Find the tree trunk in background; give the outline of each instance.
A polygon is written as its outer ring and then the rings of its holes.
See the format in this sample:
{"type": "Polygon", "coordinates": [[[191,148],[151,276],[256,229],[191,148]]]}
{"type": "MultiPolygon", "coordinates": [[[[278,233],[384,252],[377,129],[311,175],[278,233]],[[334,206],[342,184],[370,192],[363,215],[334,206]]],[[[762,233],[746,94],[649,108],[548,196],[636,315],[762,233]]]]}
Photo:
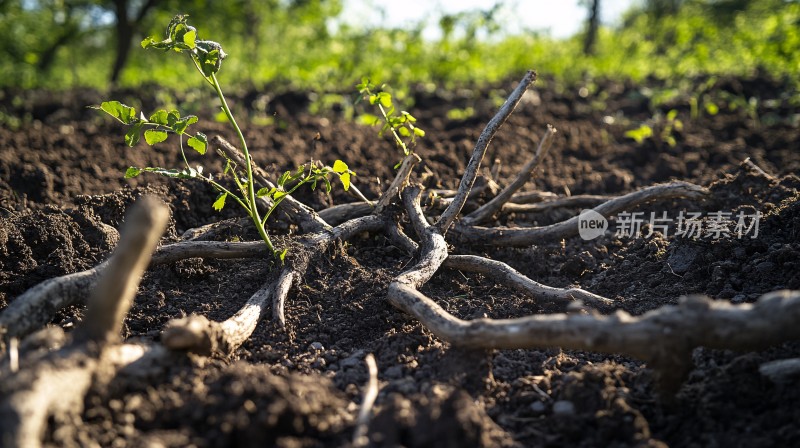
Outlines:
{"type": "Polygon", "coordinates": [[[598,31],[599,19],[599,8],[600,0],[590,0],[589,5],[589,11],[588,24],[584,42],[584,46],[583,50],[584,54],[588,56],[594,54],[596,40],[598,31]]]}
{"type": "Polygon", "coordinates": [[[110,82],[116,84],[128,60],[131,46],[134,35],[141,22],[146,16],[149,11],[158,3],[158,0],[147,0],[135,16],[133,20],[129,19],[128,8],[129,4],[128,0],[114,0],[114,7],[116,18],[116,57],[111,71],[110,82]]]}

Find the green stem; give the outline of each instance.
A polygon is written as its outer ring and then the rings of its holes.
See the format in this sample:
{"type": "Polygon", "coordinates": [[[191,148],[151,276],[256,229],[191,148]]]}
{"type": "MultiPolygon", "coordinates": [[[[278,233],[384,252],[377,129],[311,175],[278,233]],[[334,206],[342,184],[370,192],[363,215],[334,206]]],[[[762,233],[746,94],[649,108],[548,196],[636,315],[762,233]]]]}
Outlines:
{"type": "Polygon", "coordinates": [[[212,86],[214,87],[219,99],[224,113],[236,132],[239,139],[246,166],[246,173],[248,182],[247,187],[246,202],[250,204],[250,215],[257,229],[258,233],[273,253],[276,251],[261,221],[256,203],[256,199],[251,158],[247,146],[246,141],[240,128],[231,112],[217,79],[213,72],[210,77],[212,86]]]}

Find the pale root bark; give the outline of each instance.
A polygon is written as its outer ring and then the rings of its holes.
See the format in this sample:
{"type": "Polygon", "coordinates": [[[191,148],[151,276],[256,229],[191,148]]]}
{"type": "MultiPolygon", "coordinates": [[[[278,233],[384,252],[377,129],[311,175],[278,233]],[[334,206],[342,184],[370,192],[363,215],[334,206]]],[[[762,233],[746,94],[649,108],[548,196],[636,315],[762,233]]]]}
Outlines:
{"type": "MultiPolygon", "coordinates": [[[[578,235],[579,231],[579,215],[565,221],[547,226],[531,228],[482,227],[464,225],[457,223],[453,230],[453,236],[456,240],[473,244],[483,244],[497,246],[529,246],[548,241],[555,241],[578,235]]],[[[708,189],[686,182],[673,182],[666,184],[656,185],[612,199],[597,206],[593,210],[607,218],[615,213],[632,209],[637,206],[658,200],[663,200],[684,198],[691,199],[702,199],[709,194],[708,189]]]]}
{"type": "MultiPolygon", "coordinates": [[[[360,233],[381,229],[385,224],[383,218],[376,216],[367,216],[348,221],[336,227],[305,236],[301,246],[292,249],[297,252],[280,272],[276,280],[269,282],[252,296],[234,316],[222,322],[211,321],[202,316],[194,315],[172,321],[168,323],[161,337],[162,343],[170,349],[189,351],[207,356],[229,356],[249,338],[271,303],[273,317],[281,328],[285,327],[285,304],[293,284],[301,278],[313,257],[321,256],[331,244],[338,240],[345,241],[360,233]]],[[[238,246],[242,247],[241,255],[248,256],[252,254],[246,243],[228,243],[226,255],[235,253],[238,246]]]]}
{"type": "Polygon", "coordinates": [[[513,202],[515,198],[512,198],[512,202],[504,204],[502,210],[503,213],[528,213],[543,212],[560,208],[578,208],[582,209],[593,208],[614,198],[615,197],[604,195],[578,195],[531,203],[523,203],[513,202]]]}
{"type": "Polygon", "coordinates": [[[103,269],[90,297],[86,317],[69,342],[59,350],[21,361],[19,371],[0,371],[0,442],[1,446],[40,447],[49,420],[71,428],[83,408],[84,397],[99,369],[118,367],[115,361],[121,358],[110,348],[117,341],[122,322],[130,307],[143,272],[166,226],[168,215],[168,208],[157,199],[145,197],[138,201],[127,217],[119,244],[103,269]]]}
{"type": "Polygon", "coordinates": [[[577,300],[596,308],[607,308],[613,305],[614,301],[579,288],[557,288],[544,285],[534,281],[520,273],[505,263],[481,257],[469,255],[449,255],[443,263],[443,267],[457,269],[462,271],[480,273],[487,275],[499,283],[530,295],[535,298],[547,301],[567,303],[577,300]]]}
{"type": "Polygon", "coordinates": [[[755,304],[733,305],[727,302],[716,302],[701,296],[684,297],[678,306],[669,306],[635,317],[621,311],[607,316],[595,314],[558,314],[534,315],[511,319],[478,319],[467,321],[455,317],[419,290],[433,275],[447,257],[447,248],[442,235],[425,221],[419,206],[418,192],[410,188],[404,202],[421,241],[418,262],[393,280],[388,289],[387,298],[391,304],[412,316],[440,338],[454,345],[478,349],[509,349],[557,347],[631,356],[645,361],[654,369],[665,391],[674,391],[691,368],[691,351],[698,346],[723,349],[750,350],[764,348],[783,341],[800,338],[800,291],[781,291],[765,295],[755,304]]]}

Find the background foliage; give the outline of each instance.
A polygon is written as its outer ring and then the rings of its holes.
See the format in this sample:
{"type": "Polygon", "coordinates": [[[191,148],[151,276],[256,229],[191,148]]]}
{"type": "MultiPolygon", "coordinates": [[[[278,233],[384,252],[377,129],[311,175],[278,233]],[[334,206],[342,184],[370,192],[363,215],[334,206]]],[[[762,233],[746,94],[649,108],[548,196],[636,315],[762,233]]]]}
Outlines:
{"type": "Polygon", "coordinates": [[[490,10],[466,12],[439,18],[440,38],[430,42],[423,38],[422,24],[405,29],[382,29],[365,22],[357,26],[342,24],[343,0],[232,0],[223,2],[208,0],[0,0],[0,86],[24,88],[90,86],[104,89],[110,85],[135,86],[153,82],[172,87],[184,87],[184,69],[177,64],[164,64],[161,55],[136,50],[143,37],[162,34],[163,27],[176,12],[189,14],[201,37],[218,40],[230,54],[221,77],[229,85],[338,91],[347,91],[364,75],[400,86],[415,83],[450,86],[473,81],[490,82],[520,73],[531,67],[565,81],[599,77],[631,78],[637,80],[650,76],[666,79],[706,74],[751,74],[759,69],[780,77],[798,78],[800,67],[800,2],[781,0],[649,0],[631,9],[618,27],[599,26],[591,55],[586,54],[584,34],[560,41],[536,32],[507,33],[496,18],[502,2],[490,10]],[[130,48],[120,67],[120,55],[130,48]]]}

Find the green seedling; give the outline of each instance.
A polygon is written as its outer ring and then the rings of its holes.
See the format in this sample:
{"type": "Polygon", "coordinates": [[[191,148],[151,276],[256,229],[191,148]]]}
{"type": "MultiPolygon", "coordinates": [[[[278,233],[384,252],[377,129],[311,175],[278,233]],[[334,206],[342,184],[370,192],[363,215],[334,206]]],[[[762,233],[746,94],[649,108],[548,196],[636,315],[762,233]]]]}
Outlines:
{"type": "Polygon", "coordinates": [[[353,173],[343,161],[338,160],[330,167],[311,162],[291,171],[287,171],[279,178],[276,187],[256,190],[251,159],[245,138],[228,105],[217,78],[226,54],[219,43],[206,40],[199,40],[196,28],[189,26],[186,15],[177,15],[168,25],[165,39],[159,40],[151,36],[141,42],[143,48],[187,55],[204,81],[212,87],[218,96],[221,107],[221,114],[232,126],[236,132],[244,159],[244,166],[239,166],[221,150],[219,154],[225,158],[225,167],[219,178],[229,177],[235,185],[235,189],[228,189],[213,176],[204,174],[202,166],[191,167],[185,153],[184,138],[188,136],[185,144],[202,155],[207,152],[208,142],[206,135],[200,132],[190,134],[187,129],[199,120],[193,115],[183,116],[176,110],[158,110],[148,117],[132,108],[117,101],[107,101],[96,107],[129,127],[124,139],[128,146],[136,146],[143,134],[147,145],[154,145],[165,141],[171,133],[178,135],[180,152],[185,166],[181,169],[168,169],[157,167],[129,167],[124,176],[130,178],[148,172],[179,179],[196,179],[209,184],[220,193],[212,205],[215,210],[222,210],[229,198],[239,204],[251,218],[261,238],[275,255],[283,261],[287,249],[280,250],[275,248],[265,228],[267,219],[283,200],[303,185],[310,185],[313,190],[320,183],[324,184],[327,193],[331,190],[331,177],[338,177],[345,190],[349,189],[353,173]],[[256,203],[259,197],[266,197],[271,200],[269,210],[261,217],[256,203]]]}
{"type": "Polygon", "coordinates": [[[368,101],[370,105],[376,106],[381,115],[377,116],[367,113],[361,115],[359,119],[363,124],[374,126],[382,123],[379,135],[383,136],[386,132],[390,132],[397,147],[402,150],[404,156],[411,154],[416,143],[416,138],[425,136],[425,131],[416,126],[416,118],[406,111],[398,111],[393,103],[391,93],[387,92],[385,84],[378,87],[365,77],[356,87],[359,94],[358,102],[364,100],[368,101]]]}
{"type": "MultiPolygon", "coordinates": [[[[663,141],[673,148],[677,143],[673,133],[676,131],[681,131],[683,128],[683,122],[677,118],[678,110],[672,109],[663,118],[659,115],[650,120],[661,127],[661,131],[657,136],[663,141]]],[[[634,140],[640,145],[643,141],[649,138],[653,138],[655,134],[653,127],[647,123],[643,123],[638,128],[626,131],[623,135],[634,140]]]]}

